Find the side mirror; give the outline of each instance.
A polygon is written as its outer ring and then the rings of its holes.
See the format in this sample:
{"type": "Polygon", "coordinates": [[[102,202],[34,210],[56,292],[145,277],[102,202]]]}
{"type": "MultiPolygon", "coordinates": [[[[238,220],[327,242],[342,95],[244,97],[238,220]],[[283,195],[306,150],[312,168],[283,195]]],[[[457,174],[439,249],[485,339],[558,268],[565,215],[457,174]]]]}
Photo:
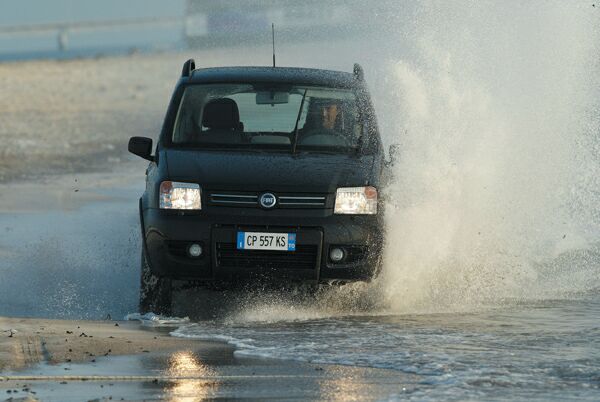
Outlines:
{"type": "Polygon", "coordinates": [[[131,137],[128,144],[128,151],[149,161],[154,161],[155,158],[151,155],[152,151],[152,143],[153,143],[152,139],[144,137],[131,137]]]}
{"type": "Polygon", "coordinates": [[[398,158],[400,153],[400,145],[398,144],[392,144],[389,146],[388,159],[387,164],[390,166],[394,165],[398,158]]]}

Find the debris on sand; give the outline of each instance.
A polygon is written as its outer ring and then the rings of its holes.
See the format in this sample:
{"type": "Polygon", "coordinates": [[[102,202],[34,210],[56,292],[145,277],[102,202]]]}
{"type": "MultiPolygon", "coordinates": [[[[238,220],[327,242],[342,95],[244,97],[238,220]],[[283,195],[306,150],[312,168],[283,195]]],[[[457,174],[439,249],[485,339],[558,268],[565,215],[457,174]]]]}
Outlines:
{"type": "Polygon", "coordinates": [[[2,332],[8,333],[8,337],[11,338],[16,334],[18,333],[18,331],[14,329],[9,329],[2,332]]]}

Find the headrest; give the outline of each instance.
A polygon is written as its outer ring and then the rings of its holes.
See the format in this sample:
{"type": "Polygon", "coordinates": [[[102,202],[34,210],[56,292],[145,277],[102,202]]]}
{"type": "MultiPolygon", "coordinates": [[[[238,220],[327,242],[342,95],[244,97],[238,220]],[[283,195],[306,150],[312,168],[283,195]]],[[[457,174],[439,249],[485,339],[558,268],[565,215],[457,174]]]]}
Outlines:
{"type": "Polygon", "coordinates": [[[239,109],[235,101],[228,98],[222,98],[209,101],[204,108],[202,125],[210,129],[232,129],[236,130],[239,129],[240,125],[239,109]]]}

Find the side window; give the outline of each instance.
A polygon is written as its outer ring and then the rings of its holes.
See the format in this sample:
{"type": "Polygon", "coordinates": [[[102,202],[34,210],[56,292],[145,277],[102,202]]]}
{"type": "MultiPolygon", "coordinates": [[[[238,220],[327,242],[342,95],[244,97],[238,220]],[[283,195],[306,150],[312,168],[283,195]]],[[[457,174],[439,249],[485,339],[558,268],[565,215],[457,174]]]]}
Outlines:
{"type": "Polygon", "coordinates": [[[177,114],[175,121],[175,130],[172,139],[174,143],[183,143],[187,141],[185,133],[190,131],[191,127],[188,127],[193,123],[190,114],[193,110],[192,108],[188,107],[184,107],[187,101],[188,95],[188,91],[185,91],[182,98],[177,114]]]}

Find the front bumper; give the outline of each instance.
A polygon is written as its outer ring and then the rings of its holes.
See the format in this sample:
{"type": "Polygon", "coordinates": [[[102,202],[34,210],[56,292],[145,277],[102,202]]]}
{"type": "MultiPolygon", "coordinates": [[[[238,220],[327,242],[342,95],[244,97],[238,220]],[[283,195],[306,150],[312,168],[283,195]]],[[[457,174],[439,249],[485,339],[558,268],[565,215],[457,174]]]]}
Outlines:
{"type": "Polygon", "coordinates": [[[315,283],[333,281],[352,281],[369,280],[378,274],[383,241],[383,228],[381,216],[354,216],[334,215],[325,210],[264,211],[255,209],[250,213],[244,208],[222,208],[223,212],[215,213],[194,212],[168,211],[151,208],[139,211],[148,261],[153,272],[157,275],[174,279],[209,282],[257,278],[315,283]],[[237,231],[249,231],[297,233],[296,252],[237,250],[235,246],[237,231]],[[329,258],[329,249],[334,246],[343,247],[347,253],[344,261],[335,264],[329,258]],[[202,257],[194,258],[187,255],[187,248],[192,243],[201,244],[203,251],[202,257]]]}

